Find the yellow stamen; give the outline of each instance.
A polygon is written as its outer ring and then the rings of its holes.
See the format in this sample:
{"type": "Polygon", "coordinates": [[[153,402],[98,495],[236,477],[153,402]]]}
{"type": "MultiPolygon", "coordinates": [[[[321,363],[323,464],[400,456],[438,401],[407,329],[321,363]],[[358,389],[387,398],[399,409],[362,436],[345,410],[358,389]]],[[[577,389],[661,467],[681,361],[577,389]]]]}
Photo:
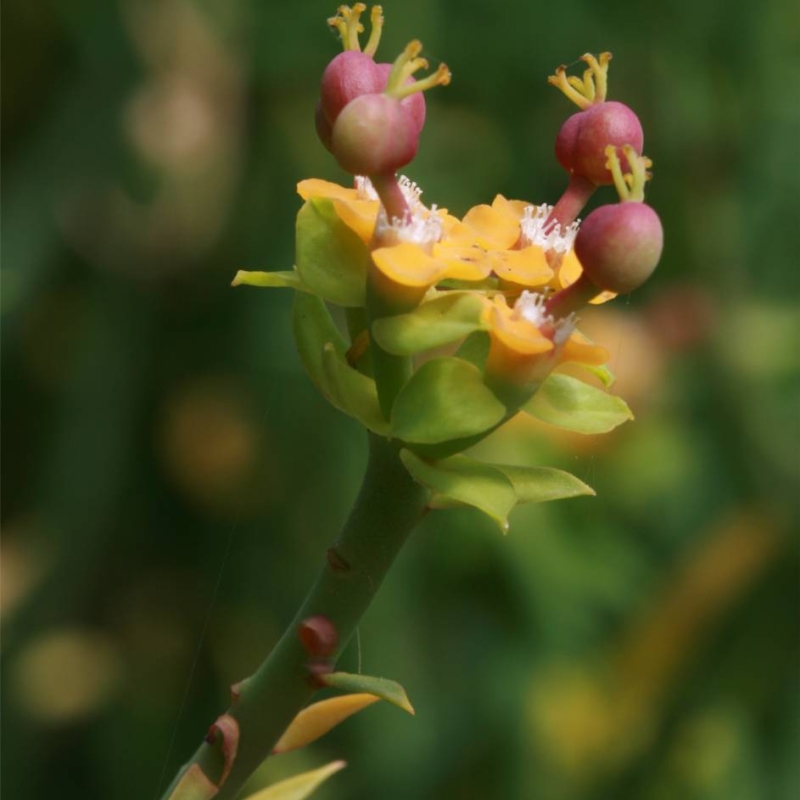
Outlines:
{"type": "Polygon", "coordinates": [[[554,86],[560,90],[569,99],[582,109],[587,109],[593,104],[582,92],[577,90],[566,76],[566,66],[562,65],[556,69],[555,75],[549,76],[547,80],[549,84],[554,86]]]}
{"type": "MultiPolygon", "coordinates": [[[[344,50],[360,51],[359,34],[364,31],[364,27],[359,20],[360,16],[366,9],[366,4],[357,2],[352,8],[346,5],[340,6],[337,11],[337,15],[327,20],[328,25],[336,29],[340,36],[344,50]]],[[[373,37],[370,36],[370,43],[373,37]]]]}
{"type": "Polygon", "coordinates": [[[384,19],[381,6],[377,5],[372,7],[370,18],[370,36],[364,49],[364,53],[370,56],[374,56],[380,41],[384,19]]]}
{"type": "Polygon", "coordinates": [[[607,78],[608,64],[612,57],[610,53],[604,51],[598,58],[591,54],[584,54],[581,58],[588,66],[581,78],[566,75],[566,65],[559,66],[554,75],[548,77],[548,83],[558,88],[571,100],[582,109],[588,108],[592,105],[601,103],[605,101],[607,92],[607,78]]]}
{"type": "Polygon", "coordinates": [[[631,171],[623,174],[620,159],[615,145],[609,145],[605,148],[606,162],[606,168],[611,171],[615,186],[618,192],[621,202],[643,202],[645,183],[653,177],[648,170],[652,165],[652,161],[645,156],[639,155],[631,145],[624,145],[621,149],[631,171]]]}
{"type": "Polygon", "coordinates": [[[602,52],[597,59],[591,54],[584,54],[581,58],[589,67],[587,73],[592,74],[593,82],[596,81],[597,87],[593,95],[594,102],[605,102],[607,91],[607,79],[608,65],[612,57],[611,52],[602,52]]]}
{"type": "Polygon", "coordinates": [[[407,84],[406,81],[418,70],[428,68],[428,63],[426,59],[418,57],[423,45],[418,40],[414,40],[406,46],[403,52],[395,61],[388,78],[385,93],[398,99],[402,99],[418,91],[424,91],[437,85],[448,85],[451,79],[451,72],[445,64],[441,64],[434,73],[423,79],[407,84]]]}

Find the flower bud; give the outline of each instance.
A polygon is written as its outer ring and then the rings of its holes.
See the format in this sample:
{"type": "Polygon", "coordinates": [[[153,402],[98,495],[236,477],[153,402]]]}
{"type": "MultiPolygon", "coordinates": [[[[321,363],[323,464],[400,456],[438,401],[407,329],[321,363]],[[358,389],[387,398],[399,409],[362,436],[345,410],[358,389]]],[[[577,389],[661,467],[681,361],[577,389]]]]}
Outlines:
{"type": "Polygon", "coordinates": [[[302,620],[298,626],[298,637],[303,647],[309,656],[316,658],[328,658],[334,655],[339,643],[338,631],[332,621],[323,615],[315,615],[302,620]]]}
{"type": "Polygon", "coordinates": [[[355,175],[379,175],[396,171],[410,162],[417,153],[419,134],[413,119],[398,99],[384,94],[365,94],[351,101],[340,114],[333,127],[330,149],[343,169],[355,175]]]}

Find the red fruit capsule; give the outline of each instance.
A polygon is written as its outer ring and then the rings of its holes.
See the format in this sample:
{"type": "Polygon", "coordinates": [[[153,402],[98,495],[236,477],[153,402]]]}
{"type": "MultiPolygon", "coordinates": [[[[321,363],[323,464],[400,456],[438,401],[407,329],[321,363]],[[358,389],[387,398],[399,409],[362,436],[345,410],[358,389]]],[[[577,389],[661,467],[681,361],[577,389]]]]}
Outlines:
{"type": "Polygon", "coordinates": [[[419,133],[412,118],[402,106],[400,100],[385,94],[370,94],[357,97],[342,111],[333,127],[331,142],[331,150],[342,169],[355,175],[379,175],[396,171],[409,163],[416,156],[419,140],[419,133]]]}
{"type": "Polygon", "coordinates": [[[606,147],[606,166],[611,173],[621,199],[620,203],[598,207],[584,219],[575,241],[575,252],[586,276],[599,289],[620,293],[627,293],[637,288],[649,278],[659,261],[663,247],[663,230],[661,222],[655,211],[643,202],[645,183],[649,177],[646,169],[652,164],[648,159],[636,153],[631,144],[621,147],[623,156],[630,168],[630,173],[625,177],[617,148],[613,146],[606,147]]]}
{"type": "Polygon", "coordinates": [[[590,213],[583,221],[575,241],[575,252],[587,277],[600,289],[620,294],[627,293],[637,288],[649,278],[659,261],[663,247],[663,230],[659,217],[651,207],[641,202],[624,202],[617,204],[601,206],[590,213]]]}
{"type": "Polygon", "coordinates": [[[642,127],[636,115],[627,105],[614,101],[606,101],[608,63],[611,58],[611,53],[603,53],[597,58],[587,53],[580,58],[589,66],[582,78],[566,77],[566,67],[562,66],[547,81],[556,86],[582,110],[568,118],[561,128],[556,138],[555,151],[557,160],[569,172],[585,179],[596,185],[608,185],[614,182],[611,174],[605,165],[605,148],[610,145],[617,147],[629,144],[639,156],[643,147],[643,134],[642,127]]]}

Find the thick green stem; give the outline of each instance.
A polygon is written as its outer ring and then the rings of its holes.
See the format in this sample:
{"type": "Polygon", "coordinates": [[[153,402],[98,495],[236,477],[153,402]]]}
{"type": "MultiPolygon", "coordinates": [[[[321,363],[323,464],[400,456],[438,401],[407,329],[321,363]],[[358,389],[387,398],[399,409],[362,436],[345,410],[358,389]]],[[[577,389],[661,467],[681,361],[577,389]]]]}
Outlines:
{"type": "MultiPolygon", "coordinates": [[[[332,621],[339,635],[337,658],[351,637],[411,530],[421,518],[428,501],[428,492],[411,479],[399,459],[399,447],[382,438],[370,435],[369,459],[362,487],[351,513],[338,539],[328,551],[321,573],[291,624],[257,672],[242,684],[239,698],[227,712],[238,720],[240,733],[238,752],[231,771],[215,800],[231,800],[236,797],[245,781],[268,755],[284,730],[316,691],[308,673],[308,656],[298,640],[298,624],[307,617],[322,614],[332,621]]],[[[213,781],[218,781],[222,771],[222,758],[219,746],[204,742],[187,765],[198,764],[213,781]]],[[[163,797],[169,798],[174,782],[163,797]]]]}

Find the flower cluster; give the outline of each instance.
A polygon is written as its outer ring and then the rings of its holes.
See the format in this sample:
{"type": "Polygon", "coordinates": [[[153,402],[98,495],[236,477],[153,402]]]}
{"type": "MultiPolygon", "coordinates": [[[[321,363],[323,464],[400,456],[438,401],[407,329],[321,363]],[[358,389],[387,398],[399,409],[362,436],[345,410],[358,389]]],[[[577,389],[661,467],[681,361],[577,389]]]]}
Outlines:
{"type": "Polygon", "coordinates": [[[461,219],[422,199],[421,187],[396,173],[414,158],[426,119],[424,92],[450,82],[450,70],[443,64],[423,78],[414,77],[430,68],[418,41],[412,41],[393,62],[381,63],[375,59],[383,23],[381,7],[372,8],[370,37],[361,50],[363,3],[341,7],[329,23],[340,35],[344,50],[331,61],[323,75],[315,124],[321,141],[353,180],[348,187],[313,178],[299,183],[298,191],[305,203],[297,218],[297,267],[290,273],[238,273],[235,283],[296,288],[295,329],[300,352],[311,377],[332,403],[361,420],[370,430],[398,441],[425,464],[437,463],[468,448],[530,404],[552,371],[567,360],[597,369],[607,361],[607,352],[581,335],[576,314],[589,302],[601,302],[636,288],[653,272],[661,253],[663,235],[658,215],[643,200],[651,162],[642,155],[643,133],[638,118],[628,106],[606,99],[610,53],[582,56],[587,68],[579,79],[559,67],[549,81],[580,107],[557,133],[554,154],[570,176],[564,195],[552,206],[502,197],[470,209],[461,219]],[[620,201],[598,207],[581,223],[578,217],[595,189],[613,185],[620,201]],[[343,340],[329,314],[329,305],[345,307],[351,341],[343,340]]]}

